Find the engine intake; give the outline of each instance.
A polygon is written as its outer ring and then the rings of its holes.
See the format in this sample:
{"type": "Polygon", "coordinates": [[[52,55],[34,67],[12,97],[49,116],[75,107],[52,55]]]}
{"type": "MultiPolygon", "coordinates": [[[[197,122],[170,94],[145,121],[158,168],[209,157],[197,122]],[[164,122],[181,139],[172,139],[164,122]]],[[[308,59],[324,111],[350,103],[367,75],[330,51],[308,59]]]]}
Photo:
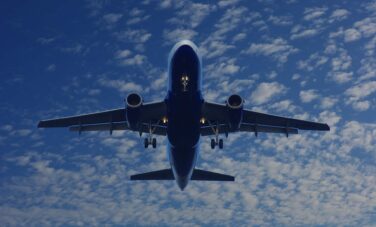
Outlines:
{"type": "Polygon", "coordinates": [[[241,96],[234,94],[232,95],[228,98],[226,102],[227,106],[233,109],[239,109],[243,108],[243,105],[244,101],[241,96]]]}
{"type": "Polygon", "coordinates": [[[142,105],[143,101],[141,96],[139,94],[135,93],[132,93],[128,95],[126,99],[127,107],[134,108],[136,108],[142,105]]]}
{"type": "Polygon", "coordinates": [[[228,98],[226,102],[226,106],[228,107],[228,113],[229,125],[231,130],[238,130],[242,121],[243,115],[243,107],[244,101],[242,97],[236,94],[233,94],[228,98]]]}
{"type": "Polygon", "coordinates": [[[139,128],[141,112],[143,101],[142,97],[138,94],[136,93],[132,93],[128,95],[126,99],[126,116],[127,122],[129,127],[134,130],[138,130],[139,128]]]}

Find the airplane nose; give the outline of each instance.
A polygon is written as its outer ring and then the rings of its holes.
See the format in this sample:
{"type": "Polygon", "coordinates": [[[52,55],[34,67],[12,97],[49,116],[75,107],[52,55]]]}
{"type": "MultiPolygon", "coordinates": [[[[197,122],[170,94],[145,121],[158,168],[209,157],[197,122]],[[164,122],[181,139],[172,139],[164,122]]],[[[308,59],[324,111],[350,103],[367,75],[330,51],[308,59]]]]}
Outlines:
{"type": "Polygon", "coordinates": [[[181,45],[176,51],[174,57],[175,60],[180,61],[184,61],[189,59],[193,59],[196,58],[196,54],[194,50],[191,46],[187,45],[181,45]]]}

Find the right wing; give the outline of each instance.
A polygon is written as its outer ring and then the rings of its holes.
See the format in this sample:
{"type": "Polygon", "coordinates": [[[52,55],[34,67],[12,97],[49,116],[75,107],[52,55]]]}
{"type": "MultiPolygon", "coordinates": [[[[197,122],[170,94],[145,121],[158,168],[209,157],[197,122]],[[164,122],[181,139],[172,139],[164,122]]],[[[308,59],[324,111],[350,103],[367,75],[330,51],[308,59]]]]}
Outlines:
{"type": "MultiPolygon", "coordinates": [[[[319,123],[308,121],[289,118],[251,111],[252,110],[242,110],[243,118],[240,127],[237,131],[254,132],[278,133],[291,134],[297,134],[299,130],[308,130],[329,131],[330,129],[327,124],[319,123]]],[[[226,105],[208,102],[205,102],[203,106],[203,116],[208,122],[203,125],[201,129],[201,135],[215,135],[215,129],[218,128],[219,133],[227,133],[236,132],[229,128],[229,117],[228,108],[226,105]]]]}
{"type": "MultiPolygon", "coordinates": [[[[127,125],[126,112],[126,108],[115,109],[106,111],[87,114],[47,120],[40,121],[38,125],[39,128],[64,127],[70,127],[70,131],[101,131],[124,130],[131,130],[127,125]]],[[[151,124],[155,134],[162,135],[166,135],[166,129],[165,125],[160,121],[166,114],[166,110],[165,101],[160,101],[162,102],[146,103],[141,106],[141,113],[140,120],[141,126],[138,132],[149,132],[149,124],[151,124]]]]}

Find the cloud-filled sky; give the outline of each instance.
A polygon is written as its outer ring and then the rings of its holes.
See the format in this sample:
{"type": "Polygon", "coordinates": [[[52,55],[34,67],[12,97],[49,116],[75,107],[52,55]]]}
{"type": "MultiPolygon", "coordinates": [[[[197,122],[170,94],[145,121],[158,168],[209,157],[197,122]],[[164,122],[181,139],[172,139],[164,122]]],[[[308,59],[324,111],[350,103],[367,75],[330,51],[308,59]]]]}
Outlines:
{"type": "Polygon", "coordinates": [[[95,225],[218,226],[320,226],[325,225],[374,226],[376,222],[376,115],[376,0],[336,1],[262,0],[252,1],[230,0],[193,2],[184,0],[131,1],[88,0],[84,1],[1,1],[0,6],[0,79],[0,226],[91,226],[95,225]],[[190,39],[198,46],[203,59],[203,97],[210,101],[223,102],[232,93],[240,94],[245,100],[246,108],[279,115],[329,123],[331,132],[303,132],[286,138],[282,135],[275,135],[240,133],[230,135],[225,141],[223,150],[211,150],[208,137],[202,137],[197,167],[236,176],[236,182],[191,182],[182,193],[174,182],[129,182],[129,174],[169,168],[165,138],[158,137],[158,148],[145,150],[137,132],[84,133],[80,136],[65,129],[36,129],[38,120],[105,110],[124,106],[123,98],[130,92],[139,92],[146,101],[162,100],[166,95],[167,57],[174,43],[182,39],[190,39]]]}

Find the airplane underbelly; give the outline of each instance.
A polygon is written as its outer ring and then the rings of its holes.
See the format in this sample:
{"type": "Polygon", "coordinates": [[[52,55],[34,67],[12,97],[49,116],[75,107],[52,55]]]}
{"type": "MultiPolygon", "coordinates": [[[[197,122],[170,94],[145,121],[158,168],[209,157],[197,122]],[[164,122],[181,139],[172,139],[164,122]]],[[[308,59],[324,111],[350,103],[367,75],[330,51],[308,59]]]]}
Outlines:
{"type": "Polygon", "coordinates": [[[176,147],[187,147],[191,148],[197,146],[200,136],[200,124],[201,108],[202,102],[199,95],[195,97],[191,96],[180,96],[170,99],[170,104],[168,108],[168,120],[167,135],[171,146],[176,147]]]}

